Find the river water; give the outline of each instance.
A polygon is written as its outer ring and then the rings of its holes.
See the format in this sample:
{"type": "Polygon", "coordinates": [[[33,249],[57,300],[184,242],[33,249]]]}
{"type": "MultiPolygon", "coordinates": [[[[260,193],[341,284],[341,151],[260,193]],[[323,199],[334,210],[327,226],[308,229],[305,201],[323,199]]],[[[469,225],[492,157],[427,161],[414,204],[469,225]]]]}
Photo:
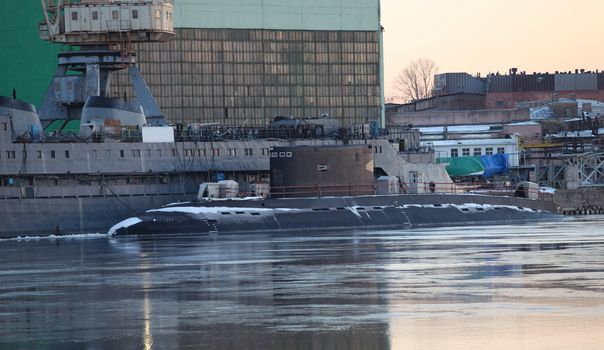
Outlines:
{"type": "Polygon", "coordinates": [[[16,239],[0,241],[0,349],[264,349],[287,350],[316,349],[370,350],[377,349],[604,349],[604,216],[530,225],[450,228],[399,231],[319,233],[308,235],[251,235],[109,239],[103,235],[87,235],[62,238],[16,239]]]}

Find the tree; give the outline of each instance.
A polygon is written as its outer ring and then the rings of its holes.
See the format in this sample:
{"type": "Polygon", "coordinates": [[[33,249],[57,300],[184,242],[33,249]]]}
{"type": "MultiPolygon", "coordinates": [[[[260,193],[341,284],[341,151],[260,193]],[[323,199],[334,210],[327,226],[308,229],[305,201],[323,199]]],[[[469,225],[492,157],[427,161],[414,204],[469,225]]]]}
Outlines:
{"type": "Polygon", "coordinates": [[[398,95],[407,101],[413,101],[431,97],[434,84],[434,76],[439,71],[434,61],[424,58],[420,58],[410,62],[408,66],[401,71],[395,79],[394,88],[398,95]]]}

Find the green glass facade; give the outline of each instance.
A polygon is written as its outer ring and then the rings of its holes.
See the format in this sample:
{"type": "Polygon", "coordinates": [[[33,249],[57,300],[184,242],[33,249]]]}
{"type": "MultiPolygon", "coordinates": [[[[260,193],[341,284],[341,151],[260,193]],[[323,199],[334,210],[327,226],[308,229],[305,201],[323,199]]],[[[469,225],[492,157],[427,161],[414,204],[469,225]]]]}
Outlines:
{"type": "Polygon", "coordinates": [[[2,57],[0,61],[0,95],[10,96],[15,88],[17,92],[18,98],[39,105],[50,83],[53,74],[56,68],[56,56],[61,46],[45,42],[40,39],[38,33],[38,25],[43,16],[40,0],[30,0],[8,1],[0,1],[0,50],[2,57]]]}

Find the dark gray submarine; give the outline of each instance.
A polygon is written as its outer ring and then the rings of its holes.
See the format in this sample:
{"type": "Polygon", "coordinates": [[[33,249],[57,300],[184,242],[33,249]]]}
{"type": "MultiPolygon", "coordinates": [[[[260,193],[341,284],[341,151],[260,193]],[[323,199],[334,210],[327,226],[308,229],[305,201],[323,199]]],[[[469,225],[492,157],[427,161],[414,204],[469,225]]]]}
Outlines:
{"type": "Polygon", "coordinates": [[[431,186],[427,186],[427,193],[405,194],[396,194],[398,183],[394,186],[387,182],[377,194],[374,184],[373,151],[369,146],[334,146],[322,147],[304,146],[300,147],[281,147],[271,149],[271,171],[270,198],[262,196],[247,198],[217,198],[229,191],[228,186],[212,195],[210,186],[202,187],[198,200],[187,203],[178,203],[151,210],[116,224],[109,231],[110,236],[135,235],[260,233],[297,232],[324,230],[359,229],[408,229],[426,227],[513,224],[560,219],[550,202],[514,197],[471,194],[440,193],[431,186]]]}

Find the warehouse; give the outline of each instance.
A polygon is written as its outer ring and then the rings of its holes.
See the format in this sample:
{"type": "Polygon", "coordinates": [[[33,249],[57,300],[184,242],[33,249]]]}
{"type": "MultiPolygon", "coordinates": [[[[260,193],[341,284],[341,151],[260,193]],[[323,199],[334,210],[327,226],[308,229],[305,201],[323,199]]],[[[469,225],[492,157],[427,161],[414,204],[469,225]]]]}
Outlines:
{"type": "MultiPolygon", "coordinates": [[[[342,126],[378,120],[382,117],[383,85],[382,81],[380,11],[379,0],[357,0],[345,2],[338,0],[291,0],[275,2],[244,0],[226,2],[219,0],[176,0],[174,14],[177,38],[167,43],[137,44],[139,66],[162,110],[170,122],[218,122],[230,125],[263,125],[276,116],[316,117],[326,114],[341,121],[342,126]]],[[[14,87],[20,98],[39,103],[51,79],[59,48],[43,42],[37,37],[38,21],[43,18],[39,0],[26,0],[18,2],[2,2],[0,30],[4,36],[18,38],[4,43],[9,52],[9,62],[0,69],[7,79],[0,83],[0,95],[10,95],[14,87]]],[[[127,83],[127,75],[120,74],[113,82],[112,95],[131,98],[133,94],[127,83]]]]}

